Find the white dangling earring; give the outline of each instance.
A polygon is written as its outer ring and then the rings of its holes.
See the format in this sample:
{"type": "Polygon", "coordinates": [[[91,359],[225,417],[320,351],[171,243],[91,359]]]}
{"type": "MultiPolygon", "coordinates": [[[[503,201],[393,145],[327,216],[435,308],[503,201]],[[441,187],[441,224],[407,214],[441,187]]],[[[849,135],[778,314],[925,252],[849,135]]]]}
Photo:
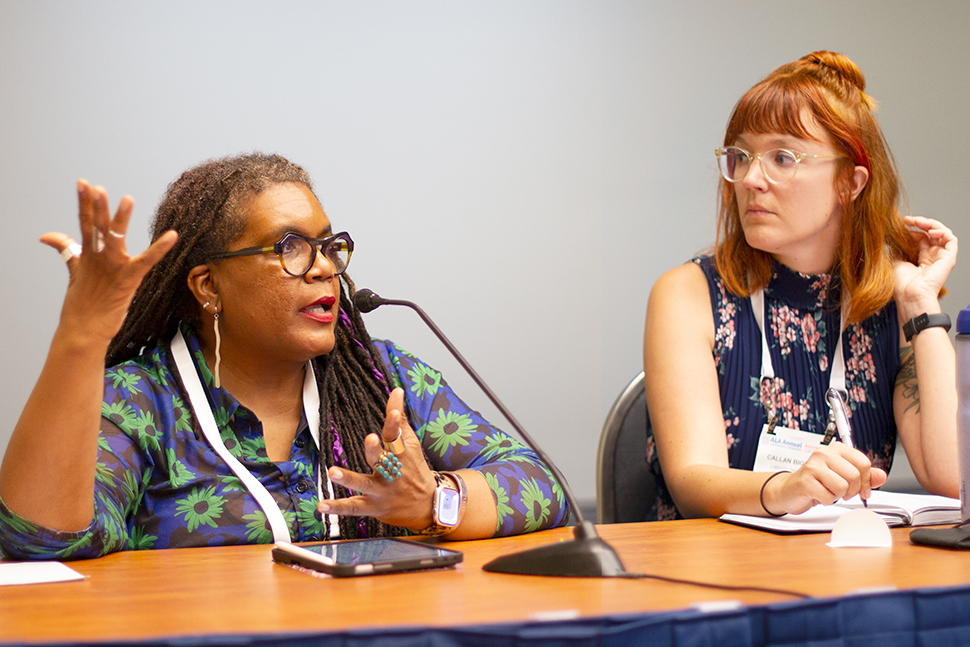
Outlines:
{"type": "Polygon", "coordinates": [[[221,340],[219,326],[219,313],[217,312],[213,314],[214,320],[214,330],[216,343],[215,348],[215,355],[216,359],[214,369],[214,381],[216,389],[221,387],[220,373],[221,355],[220,351],[221,345],[221,340]]]}
{"type": "MultiPolygon", "coordinates": [[[[215,388],[221,388],[220,370],[221,360],[221,339],[219,327],[219,314],[217,310],[213,315],[214,321],[215,349],[214,382],[215,388]]],[[[207,310],[210,303],[208,301],[204,304],[203,308],[207,310]]]]}

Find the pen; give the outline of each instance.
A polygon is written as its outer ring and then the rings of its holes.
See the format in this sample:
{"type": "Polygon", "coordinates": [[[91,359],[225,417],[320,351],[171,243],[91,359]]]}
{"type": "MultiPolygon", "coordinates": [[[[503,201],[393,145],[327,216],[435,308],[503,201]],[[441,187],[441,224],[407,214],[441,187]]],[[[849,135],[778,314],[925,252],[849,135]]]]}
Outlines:
{"type": "MultiPolygon", "coordinates": [[[[826,394],[826,399],[832,412],[839,435],[842,442],[851,448],[855,448],[851,435],[851,428],[842,394],[837,389],[829,388],[826,394]]],[[[862,499],[860,492],[860,497],[865,507],[868,507],[867,499],[862,499]]]]}

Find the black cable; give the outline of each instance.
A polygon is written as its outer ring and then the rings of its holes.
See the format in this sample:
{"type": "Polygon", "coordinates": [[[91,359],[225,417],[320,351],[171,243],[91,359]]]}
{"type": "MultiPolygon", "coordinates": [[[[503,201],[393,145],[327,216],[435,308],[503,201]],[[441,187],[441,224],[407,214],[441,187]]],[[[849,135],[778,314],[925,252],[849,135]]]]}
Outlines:
{"type": "Polygon", "coordinates": [[[617,576],[617,577],[629,579],[653,579],[666,582],[696,586],[731,591],[752,591],[779,594],[804,599],[811,599],[812,596],[804,593],[782,589],[776,589],[763,587],[747,586],[739,586],[710,583],[642,573],[625,573],[617,576]]]}

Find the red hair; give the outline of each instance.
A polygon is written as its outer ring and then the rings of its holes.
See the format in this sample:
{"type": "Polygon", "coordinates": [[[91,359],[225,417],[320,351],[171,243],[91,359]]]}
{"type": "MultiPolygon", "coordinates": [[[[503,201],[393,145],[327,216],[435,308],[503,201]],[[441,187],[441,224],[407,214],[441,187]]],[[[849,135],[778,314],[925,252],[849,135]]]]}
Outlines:
{"type": "MultiPolygon", "coordinates": [[[[840,164],[834,184],[842,206],[841,232],[832,271],[839,276],[848,312],[844,326],[866,319],[892,300],[894,283],[893,262],[900,259],[916,262],[919,247],[907,230],[897,206],[901,190],[897,169],[874,114],[876,102],[864,92],[866,82],[859,68],[844,55],[820,50],[777,69],[742,96],[730,117],[723,144],[733,146],[741,133],[783,133],[802,139],[818,139],[808,132],[800,116],[807,111],[829,136],[836,150],[846,157],[840,164]],[[869,171],[869,181],[853,201],[852,196],[854,167],[863,166],[869,171]]],[[[773,259],[769,253],[752,248],[745,239],[733,185],[721,177],[719,188],[719,203],[715,263],[728,291],[744,298],[769,283],[773,259]]]]}

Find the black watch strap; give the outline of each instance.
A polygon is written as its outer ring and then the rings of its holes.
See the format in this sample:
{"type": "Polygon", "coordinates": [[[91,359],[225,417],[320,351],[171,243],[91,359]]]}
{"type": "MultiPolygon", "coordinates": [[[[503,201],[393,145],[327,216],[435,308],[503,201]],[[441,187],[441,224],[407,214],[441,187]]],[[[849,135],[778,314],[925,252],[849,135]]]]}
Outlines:
{"type": "Polygon", "coordinates": [[[943,327],[946,331],[950,331],[951,323],[950,317],[945,313],[929,314],[923,313],[907,321],[903,326],[903,331],[907,342],[911,341],[912,337],[927,328],[934,327],[943,327]]]}

